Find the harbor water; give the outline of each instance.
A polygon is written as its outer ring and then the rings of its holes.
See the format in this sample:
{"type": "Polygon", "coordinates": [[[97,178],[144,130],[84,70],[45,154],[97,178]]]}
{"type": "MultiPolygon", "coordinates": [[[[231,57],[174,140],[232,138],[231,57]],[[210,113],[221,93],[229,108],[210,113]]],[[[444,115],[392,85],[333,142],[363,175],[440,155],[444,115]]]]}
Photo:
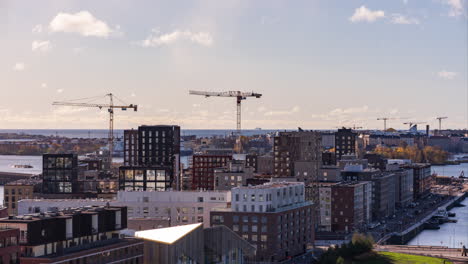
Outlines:
{"type": "Polygon", "coordinates": [[[462,203],[466,207],[455,207],[449,212],[453,212],[457,215],[452,219],[457,219],[457,223],[447,223],[440,225],[440,229],[436,230],[425,230],[423,231],[410,241],[409,240],[408,245],[421,245],[442,246],[446,246],[452,248],[460,248],[464,245],[468,245],[468,199],[465,199],[462,203]]]}
{"type": "MultiPolygon", "coordinates": [[[[409,242],[408,245],[422,245],[443,246],[460,248],[463,245],[468,246],[468,199],[465,199],[462,203],[466,207],[455,207],[449,212],[453,212],[457,215],[453,219],[457,219],[457,223],[447,223],[440,225],[440,229],[436,230],[424,230],[409,242]]],[[[449,176],[458,177],[463,172],[466,177],[468,174],[468,163],[462,163],[458,165],[436,166],[432,166],[432,172],[442,176],[449,176]]]]}

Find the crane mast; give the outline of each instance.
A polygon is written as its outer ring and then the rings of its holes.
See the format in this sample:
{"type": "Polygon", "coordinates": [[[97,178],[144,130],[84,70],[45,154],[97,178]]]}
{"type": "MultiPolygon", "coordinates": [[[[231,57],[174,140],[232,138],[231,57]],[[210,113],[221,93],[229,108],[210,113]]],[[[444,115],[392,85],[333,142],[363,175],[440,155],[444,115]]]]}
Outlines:
{"type": "Polygon", "coordinates": [[[242,146],[241,141],[241,104],[242,100],[246,100],[248,96],[249,97],[261,98],[262,94],[251,92],[232,91],[220,92],[195,91],[191,90],[189,92],[190,95],[199,95],[207,97],[236,97],[236,133],[238,138],[237,145],[237,149],[240,154],[241,150],[242,146]]]}
{"type": "MultiPolygon", "coordinates": [[[[114,95],[111,93],[104,95],[109,98],[109,103],[107,104],[87,103],[71,102],[76,100],[69,101],[53,102],[52,105],[59,106],[87,107],[97,108],[101,109],[103,108],[107,108],[109,115],[109,122],[108,141],[109,155],[108,153],[109,164],[113,163],[112,162],[114,143],[114,109],[120,109],[125,112],[128,109],[134,109],[136,112],[138,108],[137,105],[132,104],[126,105],[127,104],[118,105],[114,105],[114,95]]],[[[89,99],[88,97],[84,99],[89,99]]],[[[95,98],[97,97],[92,97],[95,98]]]]}
{"type": "Polygon", "coordinates": [[[445,119],[449,118],[447,117],[436,117],[436,118],[439,122],[439,133],[441,133],[442,124],[442,120],[445,119]]]}

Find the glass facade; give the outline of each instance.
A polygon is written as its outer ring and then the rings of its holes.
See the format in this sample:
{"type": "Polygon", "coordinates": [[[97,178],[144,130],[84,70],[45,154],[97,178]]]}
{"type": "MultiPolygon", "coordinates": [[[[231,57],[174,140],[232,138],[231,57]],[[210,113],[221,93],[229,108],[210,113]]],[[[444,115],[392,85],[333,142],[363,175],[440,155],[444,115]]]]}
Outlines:
{"type": "Polygon", "coordinates": [[[44,154],[43,157],[43,193],[76,193],[78,188],[77,183],[77,165],[78,163],[76,154],[44,154]]]}
{"type": "Polygon", "coordinates": [[[119,189],[124,190],[139,190],[148,191],[152,190],[157,191],[163,191],[171,187],[172,182],[171,178],[171,172],[170,168],[150,167],[120,167],[119,178],[119,182],[120,184],[119,189]]]}

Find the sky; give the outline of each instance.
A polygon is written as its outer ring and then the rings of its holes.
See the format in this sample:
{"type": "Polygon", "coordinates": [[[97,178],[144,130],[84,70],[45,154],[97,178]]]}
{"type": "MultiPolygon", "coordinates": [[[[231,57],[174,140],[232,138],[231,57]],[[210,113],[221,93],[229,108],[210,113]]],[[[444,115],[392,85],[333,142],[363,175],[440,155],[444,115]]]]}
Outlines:
{"type": "Polygon", "coordinates": [[[107,103],[105,94],[112,93],[124,103],[139,105],[138,112],[116,110],[115,127],[121,129],[131,128],[139,125],[176,124],[186,129],[235,129],[235,98],[206,98],[189,94],[189,90],[218,92],[234,90],[261,93],[263,98],[249,98],[242,103],[242,128],[287,129],[299,127],[307,129],[331,129],[342,126],[372,129],[384,127],[380,117],[390,117],[387,127],[406,128],[403,122],[425,122],[433,127],[438,125],[436,116],[448,116],[442,123],[445,128],[466,128],[468,123],[467,36],[467,0],[398,0],[386,1],[364,0],[186,0],[182,1],[130,0],[0,0],[0,85],[2,93],[0,104],[0,128],[9,129],[104,129],[108,127],[108,114],[106,109],[53,106],[52,102],[88,98],[74,102],[107,103]]]}

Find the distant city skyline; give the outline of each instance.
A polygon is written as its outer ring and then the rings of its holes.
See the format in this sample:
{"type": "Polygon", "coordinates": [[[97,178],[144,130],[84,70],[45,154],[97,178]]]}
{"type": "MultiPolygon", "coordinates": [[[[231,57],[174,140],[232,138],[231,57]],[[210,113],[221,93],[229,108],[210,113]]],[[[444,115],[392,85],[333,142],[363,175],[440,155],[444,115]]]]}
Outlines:
{"type": "MultiPolygon", "coordinates": [[[[407,0],[385,1],[355,0],[246,1],[236,0],[214,1],[135,1],[49,0],[40,1],[6,0],[0,2],[1,66],[3,73],[0,83],[3,93],[0,105],[0,128],[8,129],[107,129],[107,110],[51,106],[52,102],[92,97],[112,92],[125,102],[139,105],[139,112],[116,110],[115,129],[134,128],[142,124],[175,124],[184,129],[235,129],[235,101],[230,98],[206,98],[188,95],[188,90],[227,91],[231,90],[252,91],[264,94],[261,99],[248,99],[243,102],[242,125],[243,129],[293,129],[299,127],[310,129],[335,129],[342,126],[383,129],[383,122],[378,117],[405,118],[401,120],[389,120],[386,126],[401,129],[408,128],[402,123],[410,121],[425,122],[433,128],[438,128],[437,116],[449,116],[442,122],[443,128],[467,128],[468,108],[467,0],[407,0]]],[[[94,102],[106,102],[104,97],[94,102]]]]}

